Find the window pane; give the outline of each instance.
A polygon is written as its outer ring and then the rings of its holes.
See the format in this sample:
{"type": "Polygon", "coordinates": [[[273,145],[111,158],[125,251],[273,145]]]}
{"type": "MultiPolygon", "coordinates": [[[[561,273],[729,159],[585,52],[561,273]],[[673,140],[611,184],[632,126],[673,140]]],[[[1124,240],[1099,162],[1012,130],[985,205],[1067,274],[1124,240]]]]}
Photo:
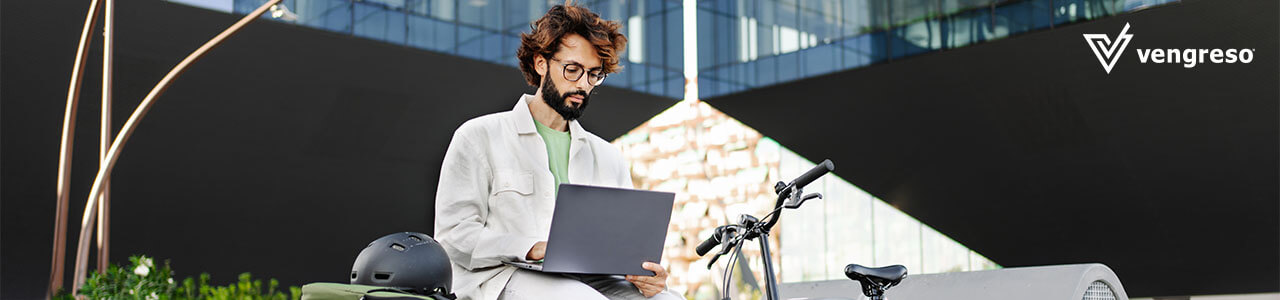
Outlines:
{"type": "Polygon", "coordinates": [[[639,64],[631,64],[628,72],[632,72],[628,76],[630,79],[629,86],[639,86],[647,81],[647,71],[646,66],[639,64]]]}
{"type": "Polygon", "coordinates": [[[889,9],[890,13],[891,23],[897,25],[912,23],[925,19],[931,18],[939,13],[939,4],[934,0],[897,0],[895,1],[890,1],[891,5],[889,9]]]}
{"type": "Polygon", "coordinates": [[[892,34],[891,39],[892,43],[891,48],[894,58],[914,55],[941,48],[941,40],[939,20],[920,20],[891,30],[892,34]]]}
{"type": "Polygon", "coordinates": [[[994,0],[946,0],[942,2],[942,11],[949,14],[965,10],[986,7],[994,0]]]}
{"type": "Polygon", "coordinates": [[[408,33],[407,44],[415,47],[443,52],[452,52],[455,43],[454,36],[454,25],[450,22],[441,21],[431,18],[414,15],[408,15],[408,33]]]}
{"type": "Polygon", "coordinates": [[[838,59],[833,51],[837,48],[832,44],[804,50],[801,54],[803,62],[804,74],[805,77],[829,73],[835,71],[838,66],[838,59]]]}
{"type": "Polygon", "coordinates": [[[924,252],[923,259],[923,269],[918,272],[918,274],[951,272],[969,271],[969,254],[970,250],[935,230],[927,226],[922,226],[923,233],[922,240],[924,252]]]}
{"type": "MultiPolygon", "coordinates": [[[[643,57],[646,63],[657,65],[662,65],[665,59],[664,46],[661,42],[666,40],[664,34],[668,34],[663,29],[663,19],[661,14],[646,15],[643,20],[645,30],[643,30],[644,45],[643,46],[644,50],[643,57]]],[[[679,55],[682,53],[677,53],[674,55],[679,55]]],[[[654,80],[659,78],[650,78],[654,80]]]]}
{"type": "Polygon", "coordinates": [[[995,11],[997,18],[1004,21],[1008,28],[1010,34],[1025,32],[1031,29],[1031,24],[1032,6],[1029,1],[1023,1],[1010,3],[996,7],[995,11]]]}
{"type": "Polygon", "coordinates": [[[799,75],[799,53],[789,53],[778,56],[778,66],[777,64],[778,78],[779,83],[798,79],[799,75]]]}
{"type": "Polygon", "coordinates": [[[970,250],[969,255],[970,270],[973,271],[986,270],[997,269],[1001,268],[1001,266],[981,255],[970,250]]]}
{"type": "Polygon", "coordinates": [[[646,72],[649,76],[646,82],[648,84],[657,83],[659,84],[659,88],[655,90],[651,90],[651,93],[660,94],[662,93],[662,81],[665,77],[667,75],[667,71],[662,69],[659,67],[650,65],[646,65],[646,68],[648,68],[648,72],[646,72]]]}
{"type": "Polygon", "coordinates": [[[905,266],[910,270],[921,270],[922,257],[921,232],[921,224],[913,218],[886,203],[882,200],[873,201],[874,213],[874,265],[879,266],[898,264],[905,266]]]}
{"type": "Polygon", "coordinates": [[[664,94],[665,96],[678,99],[683,97],[684,87],[683,76],[678,73],[673,72],[673,76],[666,80],[666,90],[664,94]]]}
{"type": "Polygon", "coordinates": [[[818,43],[808,43],[807,47],[814,47],[819,44],[837,39],[841,36],[840,11],[841,1],[833,0],[804,0],[800,2],[800,30],[818,43]]]}
{"type": "Polygon", "coordinates": [[[820,200],[825,210],[826,239],[828,243],[826,262],[827,279],[844,279],[843,266],[852,263],[867,265],[873,262],[871,211],[871,195],[837,176],[828,175],[827,184],[824,194],[824,198],[820,200]]]}
{"type": "Polygon", "coordinates": [[[297,0],[295,13],[299,15],[299,23],[312,27],[334,31],[350,33],[351,29],[352,10],[351,12],[352,3],[342,0],[297,0]]]}
{"type": "Polygon", "coordinates": [[[362,2],[368,3],[377,4],[382,7],[386,8],[390,10],[396,10],[403,9],[406,4],[406,0],[362,0],[362,2]]]}
{"type": "Polygon", "coordinates": [[[672,10],[666,13],[665,24],[664,30],[668,33],[662,42],[665,46],[666,55],[665,62],[666,67],[675,70],[682,70],[684,61],[683,56],[684,55],[683,48],[683,16],[681,10],[672,10]]]}
{"type": "Polygon", "coordinates": [[[770,56],[759,60],[756,64],[757,79],[756,86],[763,86],[772,84],[777,81],[777,60],[775,56],[770,56]]]}
{"type": "Polygon", "coordinates": [[[949,48],[957,48],[981,41],[983,36],[983,31],[989,20],[982,18],[977,12],[967,12],[951,16],[949,28],[950,32],[945,45],[949,48]]]}
{"type": "Polygon", "coordinates": [[[353,34],[357,36],[399,44],[405,44],[405,15],[403,12],[390,10],[387,6],[375,4],[358,3],[354,3],[355,13],[355,23],[353,34]]]}
{"type": "Polygon", "coordinates": [[[546,1],[527,0],[523,1],[513,0],[503,2],[505,12],[503,15],[503,24],[505,28],[504,32],[516,34],[526,32],[530,32],[530,23],[543,15],[547,10],[546,1]]]}
{"type": "MultiPolygon", "coordinates": [[[[824,210],[817,206],[806,206],[799,209],[782,210],[783,221],[779,223],[780,230],[779,243],[787,246],[781,247],[781,272],[783,282],[813,281],[826,279],[827,271],[825,252],[828,248],[826,243],[824,229],[824,210]]],[[[781,153],[779,165],[779,174],[782,179],[794,178],[815,165],[791,151],[784,149],[781,153]]],[[[820,186],[825,178],[813,182],[807,189],[821,191],[820,186]]]]}
{"type": "Polygon", "coordinates": [[[475,25],[481,28],[493,30],[497,31],[502,29],[502,21],[501,8],[503,1],[460,1],[459,4],[458,14],[459,22],[470,25],[475,25]]]}
{"type": "Polygon", "coordinates": [[[484,59],[484,45],[483,41],[486,34],[483,30],[470,26],[460,26],[458,33],[458,48],[457,53],[459,55],[476,59],[484,59]]]}

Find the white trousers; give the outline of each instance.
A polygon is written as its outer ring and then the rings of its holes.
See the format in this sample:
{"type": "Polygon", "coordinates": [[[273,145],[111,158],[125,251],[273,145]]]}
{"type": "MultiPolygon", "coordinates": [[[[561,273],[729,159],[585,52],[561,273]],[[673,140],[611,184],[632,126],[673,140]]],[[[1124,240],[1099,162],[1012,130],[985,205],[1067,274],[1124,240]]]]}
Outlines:
{"type": "Polygon", "coordinates": [[[551,299],[587,299],[594,300],[643,299],[684,300],[684,297],[668,289],[649,298],[645,298],[636,287],[622,276],[598,275],[554,274],[518,269],[512,276],[498,298],[500,300],[551,299]]]}

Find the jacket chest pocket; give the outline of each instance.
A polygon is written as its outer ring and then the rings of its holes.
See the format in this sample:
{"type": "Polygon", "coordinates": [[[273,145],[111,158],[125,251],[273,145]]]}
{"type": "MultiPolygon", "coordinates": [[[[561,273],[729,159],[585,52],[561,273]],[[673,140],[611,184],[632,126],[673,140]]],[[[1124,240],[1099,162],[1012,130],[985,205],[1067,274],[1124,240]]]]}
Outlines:
{"type": "Polygon", "coordinates": [[[530,172],[516,171],[499,171],[494,174],[491,197],[508,196],[518,198],[534,194],[533,187],[533,177],[530,172]]]}
{"type": "Polygon", "coordinates": [[[495,172],[494,174],[491,191],[488,201],[491,221],[488,225],[507,232],[520,233],[533,228],[534,222],[529,212],[533,211],[534,205],[534,179],[532,173],[528,172],[511,170],[495,172]],[[492,222],[495,218],[500,222],[492,222]]]}
{"type": "Polygon", "coordinates": [[[489,188],[489,201],[490,209],[497,208],[510,208],[518,203],[522,203],[534,195],[534,174],[529,172],[515,171],[500,171],[493,174],[493,186],[489,188]]]}

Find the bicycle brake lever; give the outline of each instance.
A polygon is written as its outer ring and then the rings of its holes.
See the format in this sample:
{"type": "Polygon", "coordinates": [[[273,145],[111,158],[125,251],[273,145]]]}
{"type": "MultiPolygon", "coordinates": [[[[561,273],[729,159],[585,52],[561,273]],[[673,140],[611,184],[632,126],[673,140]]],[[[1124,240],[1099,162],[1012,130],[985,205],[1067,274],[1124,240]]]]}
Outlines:
{"type": "Polygon", "coordinates": [[[737,242],[738,235],[736,227],[726,227],[720,238],[721,243],[720,246],[720,251],[708,262],[707,268],[710,269],[718,259],[720,257],[730,252],[733,247],[737,242]]]}
{"type": "Polygon", "coordinates": [[[806,194],[802,197],[796,197],[784,204],[784,208],[793,209],[799,208],[803,203],[814,198],[821,199],[824,197],[819,193],[812,193],[810,194],[806,194]]]}
{"type": "Polygon", "coordinates": [[[720,251],[717,255],[717,257],[729,253],[732,248],[739,242],[739,235],[737,229],[732,226],[724,231],[722,238],[720,247],[721,247],[720,251]]]}

